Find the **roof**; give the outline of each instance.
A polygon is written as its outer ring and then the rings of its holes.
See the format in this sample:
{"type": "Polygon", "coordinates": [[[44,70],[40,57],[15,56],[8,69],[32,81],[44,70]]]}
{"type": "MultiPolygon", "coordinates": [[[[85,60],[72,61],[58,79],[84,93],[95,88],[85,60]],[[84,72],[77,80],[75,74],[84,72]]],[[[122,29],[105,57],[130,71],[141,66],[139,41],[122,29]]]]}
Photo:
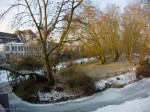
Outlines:
{"type": "Polygon", "coordinates": [[[31,35],[35,34],[31,31],[33,30],[28,29],[27,30],[23,30],[23,31],[18,30],[14,33],[18,35],[19,35],[19,33],[26,35],[31,35]]]}
{"type": "Polygon", "coordinates": [[[21,45],[25,43],[20,42],[16,42],[12,41],[12,42],[5,43],[5,45],[13,44],[12,45],[14,44],[15,45],[21,45]]]}
{"type": "Polygon", "coordinates": [[[17,30],[15,33],[20,39],[22,42],[27,42],[25,41],[29,40],[29,38],[33,39],[34,33],[33,34],[32,30],[28,29],[26,30],[22,30],[24,31],[17,30]],[[26,38],[26,36],[27,36],[27,37],[26,38]],[[29,36],[29,37],[28,38],[28,36],[29,36]]]}
{"type": "Polygon", "coordinates": [[[20,42],[20,40],[16,34],[12,34],[3,32],[0,32],[0,43],[7,43],[12,41],[19,42],[20,42]]]}
{"type": "Polygon", "coordinates": [[[29,29],[27,30],[25,30],[23,31],[25,35],[33,35],[33,32],[29,29]]]}

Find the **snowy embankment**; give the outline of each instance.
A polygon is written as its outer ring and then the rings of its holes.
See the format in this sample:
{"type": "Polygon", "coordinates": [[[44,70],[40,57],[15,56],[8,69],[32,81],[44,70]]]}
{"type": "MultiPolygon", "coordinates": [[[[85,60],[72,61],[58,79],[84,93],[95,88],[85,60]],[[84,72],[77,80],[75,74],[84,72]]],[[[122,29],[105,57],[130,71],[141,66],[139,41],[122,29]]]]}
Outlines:
{"type": "Polygon", "coordinates": [[[1,70],[0,73],[0,84],[5,82],[9,82],[8,81],[7,75],[10,73],[4,70],[1,70]]]}
{"type": "Polygon", "coordinates": [[[140,99],[133,100],[131,101],[127,101],[123,104],[119,105],[111,105],[101,108],[100,108],[95,111],[92,112],[150,112],[150,95],[149,97],[140,99]]]}
{"type": "Polygon", "coordinates": [[[42,92],[38,91],[38,93],[37,93],[39,97],[39,101],[42,101],[40,102],[44,101],[48,101],[49,102],[63,100],[68,99],[76,97],[77,96],[71,93],[61,92],[60,92],[53,90],[50,92],[42,92]]]}
{"type": "MultiPolygon", "coordinates": [[[[101,80],[95,83],[95,86],[97,90],[106,90],[104,89],[108,88],[108,84],[110,88],[111,87],[123,87],[125,85],[135,82],[137,79],[135,73],[135,69],[131,70],[131,71],[124,74],[123,74],[113,77],[103,80],[101,80]]],[[[75,94],[75,95],[71,93],[61,92],[56,91],[46,92],[40,92],[39,90],[38,94],[40,102],[41,101],[49,101],[49,102],[53,101],[57,101],[63,99],[67,99],[65,98],[70,99],[74,98],[78,95],[75,94]]]]}
{"type": "Polygon", "coordinates": [[[113,77],[103,80],[101,80],[95,83],[96,89],[99,90],[103,90],[109,87],[121,87],[128,84],[135,82],[137,79],[135,73],[135,69],[131,70],[131,71],[124,74],[123,74],[113,77]]]}
{"type": "MultiPolygon", "coordinates": [[[[124,74],[123,74],[113,77],[103,80],[101,80],[97,82],[95,82],[95,86],[97,90],[104,90],[110,87],[123,87],[125,85],[135,82],[137,80],[136,77],[135,73],[135,69],[131,70],[131,71],[124,74]]],[[[67,92],[60,91],[60,92],[55,90],[54,88],[53,90],[50,91],[52,92],[44,92],[38,91],[37,93],[39,101],[44,102],[44,101],[49,102],[61,101],[62,100],[73,99],[78,96],[80,96],[79,94],[75,94],[67,92]]],[[[0,71],[0,83],[8,82],[7,76],[7,72],[5,71],[0,71]]]]}

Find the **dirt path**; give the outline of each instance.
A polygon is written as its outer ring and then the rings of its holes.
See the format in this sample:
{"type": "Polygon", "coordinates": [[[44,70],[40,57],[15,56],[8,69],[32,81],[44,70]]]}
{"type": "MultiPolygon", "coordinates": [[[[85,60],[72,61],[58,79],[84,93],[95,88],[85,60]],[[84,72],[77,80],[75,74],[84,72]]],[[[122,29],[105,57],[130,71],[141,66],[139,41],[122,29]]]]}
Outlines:
{"type": "Polygon", "coordinates": [[[132,63],[124,62],[119,62],[115,63],[112,63],[104,65],[100,65],[99,63],[92,63],[87,65],[79,66],[77,67],[82,71],[84,71],[88,75],[95,78],[101,79],[110,77],[115,75],[124,73],[128,71],[134,67],[136,67],[131,64],[132,63]]]}

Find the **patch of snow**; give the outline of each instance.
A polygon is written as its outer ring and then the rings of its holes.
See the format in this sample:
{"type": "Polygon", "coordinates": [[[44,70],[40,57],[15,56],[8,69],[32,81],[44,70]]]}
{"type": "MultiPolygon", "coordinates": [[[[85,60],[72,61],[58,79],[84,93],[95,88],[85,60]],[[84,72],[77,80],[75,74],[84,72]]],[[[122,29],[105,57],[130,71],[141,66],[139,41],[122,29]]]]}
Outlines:
{"type": "Polygon", "coordinates": [[[60,70],[60,69],[65,67],[69,65],[71,63],[75,64],[79,64],[87,62],[91,62],[97,59],[94,57],[90,57],[92,58],[82,58],[71,61],[61,62],[56,65],[56,69],[60,70]]]}
{"type": "MultiPolygon", "coordinates": [[[[10,81],[14,80],[14,77],[13,76],[9,76],[10,72],[5,70],[0,70],[0,84],[10,81]],[[8,74],[9,77],[7,77],[8,74]]],[[[26,75],[25,78],[28,79],[29,77],[29,75],[26,75]]],[[[22,77],[22,80],[25,80],[24,77],[20,76],[21,79],[22,77]]],[[[19,79],[18,82],[20,81],[19,79]]]]}
{"type": "Polygon", "coordinates": [[[139,54],[134,53],[133,55],[137,57],[139,57],[141,55],[139,54]]]}
{"type": "Polygon", "coordinates": [[[97,90],[101,90],[105,89],[107,84],[111,84],[109,85],[114,84],[125,85],[133,82],[137,80],[136,79],[135,70],[128,72],[124,74],[119,75],[114,77],[109,78],[105,80],[101,80],[95,83],[96,88],[97,90]]]}
{"type": "Polygon", "coordinates": [[[54,101],[61,100],[59,99],[66,98],[75,97],[75,95],[70,93],[62,92],[60,92],[53,90],[50,92],[42,92],[38,91],[38,93],[37,93],[39,97],[39,100],[42,101],[50,101],[48,102],[54,101]]]}
{"type": "Polygon", "coordinates": [[[100,108],[95,111],[92,112],[150,112],[150,95],[149,97],[141,99],[131,100],[133,101],[128,101],[123,104],[119,105],[111,105],[101,108],[100,108]]]}
{"type": "Polygon", "coordinates": [[[146,55],[145,58],[146,59],[150,59],[150,55],[146,55]]]}
{"type": "Polygon", "coordinates": [[[0,84],[5,83],[3,82],[8,82],[7,73],[9,74],[10,73],[4,70],[1,70],[0,73],[0,84]]]}
{"type": "Polygon", "coordinates": [[[10,102],[9,103],[13,105],[16,104],[22,103],[29,106],[40,107],[50,106],[55,105],[62,105],[74,102],[79,102],[84,101],[91,98],[89,96],[87,97],[83,97],[76,99],[72,99],[65,101],[53,103],[40,104],[36,104],[30,103],[26,101],[24,101],[16,95],[13,93],[12,93],[15,98],[15,99],[10,100],[10,102]]]}
{"type": "Polygon", "coordinates": [[[34,72],[40,75],[40,74],[44,74],[44,69],[39,69],[41,70],[35,70],[34,72]]]}
{"type": "Polygon", "coordinates": [[[93,57],[89,58],[84,58],[78,59],[73,62],[76,64],[81,64],[83,61],[83,63],[88,62],[90,62],[95,60],[97,60],[93,57]]]}

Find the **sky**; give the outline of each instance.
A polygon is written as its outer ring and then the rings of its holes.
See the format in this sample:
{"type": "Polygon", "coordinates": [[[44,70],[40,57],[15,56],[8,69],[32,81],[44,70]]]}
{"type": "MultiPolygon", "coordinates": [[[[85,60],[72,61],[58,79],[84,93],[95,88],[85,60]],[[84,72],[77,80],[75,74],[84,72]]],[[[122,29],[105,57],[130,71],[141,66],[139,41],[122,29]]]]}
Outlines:
{"type": "MultiPolygon", "coordinates": [[[[108,3],[111,4],[111,3],[115,4],[121,8],[121,10],[130,3],[133,3],[138,0],[92,0],[99,8],[103,9],[108,3]]],[[[10,14],[8,15],[1,21],[0,22],[0,32],[4,32],[13,33],[15,32],[15,29],[12,30],[12,29],[10,25],[13,15],[13,11],[12,13],[8,13],[10,14]]],[[[7,10],[7,9],[10,5],[11,4],[12,4],[14,0],[0,0],[0,14],[6,10],[7,10]]],[[[21,29],[19,30],[28,29],[29,29],[29,27],[25,27],[21,29]]]]}

